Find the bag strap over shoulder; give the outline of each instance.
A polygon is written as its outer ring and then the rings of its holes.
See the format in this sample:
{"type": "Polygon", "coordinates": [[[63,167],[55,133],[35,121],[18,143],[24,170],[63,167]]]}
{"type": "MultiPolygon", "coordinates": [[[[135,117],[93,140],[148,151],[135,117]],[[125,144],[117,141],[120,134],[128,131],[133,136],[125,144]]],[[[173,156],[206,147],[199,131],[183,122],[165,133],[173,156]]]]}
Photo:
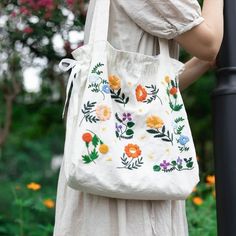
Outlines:
{"type": "MultiPolygon", "coordinates": [[[[108,35],[109,22],[110,8],[110,1],[112,0],[92,0],[96,2],[95,3],[94,9],[91,26],[89,37],[89,44],[93,44],[94,42],[102,40],[107,41],[108,35]]],[[[168,40],[163,38],[159,38],[160,53],[162,56],[167,58],[170,57],[168,44],[168,40]]]]}

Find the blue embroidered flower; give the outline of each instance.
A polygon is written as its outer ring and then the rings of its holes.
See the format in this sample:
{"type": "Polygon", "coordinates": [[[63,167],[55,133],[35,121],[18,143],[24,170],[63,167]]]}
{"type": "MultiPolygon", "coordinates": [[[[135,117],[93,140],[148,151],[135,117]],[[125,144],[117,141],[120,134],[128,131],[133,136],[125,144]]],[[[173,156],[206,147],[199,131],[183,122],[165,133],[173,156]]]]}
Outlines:
{"type": "Polygon", "coordinates": [[[186,136],[182,135],[179,137],[179,142],[181,145],[185,145],[189,140],[190,139],[186,136]]]}
{"type": "Polygon", "coordinates": [[[106,84],[105,83],[102,87],[102,91],[108,94],[109,92],[110,94],[110,87],[106,84]]]}

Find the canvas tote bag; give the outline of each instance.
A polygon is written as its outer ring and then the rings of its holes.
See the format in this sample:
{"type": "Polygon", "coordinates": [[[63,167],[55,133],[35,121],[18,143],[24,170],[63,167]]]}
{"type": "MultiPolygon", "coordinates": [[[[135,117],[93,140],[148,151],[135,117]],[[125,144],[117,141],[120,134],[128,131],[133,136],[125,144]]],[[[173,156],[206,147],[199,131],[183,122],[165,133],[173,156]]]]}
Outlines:
{"type": "Polygon", "coordinates": [[[96,0],[96,4],[90,34],[89,43],[73,51],[72,54],[75,60],[69,59],[63,59],[60,63],[60,68],[65,71],[72,69],[68,82],[66,103],[68,107],[66,126],[66,134],[64,150],[64,170],[68,186],[74,189],[102,196],[117,198],[147,200],[171,200],[186,199],[199,181],[199,171],[194,144],[184,104],[179,89],[178,75],[183,71],[184,65],[177,60],[170,58],[167,39],[159,39],[160,54],[156,56],[151,56],[116,49],[107,41],[110,0],[96,0]]]}

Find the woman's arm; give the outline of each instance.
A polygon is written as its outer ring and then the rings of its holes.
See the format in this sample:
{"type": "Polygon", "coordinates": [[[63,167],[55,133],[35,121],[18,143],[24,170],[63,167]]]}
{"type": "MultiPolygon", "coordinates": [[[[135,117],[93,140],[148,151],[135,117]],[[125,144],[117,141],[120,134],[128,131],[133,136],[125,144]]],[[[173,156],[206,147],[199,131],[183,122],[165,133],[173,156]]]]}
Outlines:
{"type": "Polygon", "coordinates": [[[202,11],[202,15],[205,20],[201,23],[190,30],[176,37],[175,40],[188,52],[192,55],[200,59],[209,61],[213,61],[216,57],[220,48],[222,42],[223,36],[223,0],[204,0],[202,11]]]}
{"type": "Polygon", "coordinates": [[[207,71],[210,69],[214,68],[214,66],[215,64],[213,60],[212,62],[206,61],[201,60],[195,57],[194,57],[185,63],[185,69],[179,78],[179,88],[181,92],[194,82],[202,75],[207,71]]]}

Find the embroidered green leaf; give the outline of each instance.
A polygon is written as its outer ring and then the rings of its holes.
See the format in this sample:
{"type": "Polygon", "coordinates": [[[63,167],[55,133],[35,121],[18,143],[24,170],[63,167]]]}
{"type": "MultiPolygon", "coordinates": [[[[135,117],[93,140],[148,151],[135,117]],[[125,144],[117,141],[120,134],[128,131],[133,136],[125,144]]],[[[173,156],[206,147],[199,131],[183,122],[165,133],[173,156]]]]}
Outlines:
{"type": "Polygon", "coordinates": [[[177,165],[177,162],[175,161],[170,162],[173,164],[171,165],[175,165],[173,166],[177,165]]]}
{"type": "Polygon", "coordinates": [[[175,119],[175,123],[178,123],[185,120],[184,119],[183,117],[179,117],[175,119]]]}
{"type": "Polygon", "coordinates": [[[125,97],[125,95],[123,92],[120,97],[121,89],[121,88],[116,92],[115,90],[111,89],[110,88],[111,98],[112,98],[118,103],[124,104],[124,105],[128,103],[129,99],[129,97],[125,97]]]}
{"type": "Polygon", "coordinates": [[[165,134],[161,133],[160,133],[156,135],[154,135],[154,138],[158,138],[165,137],[165,134]]]}
{"type": "Polygon", "coordinates": [[[189,162],[185,165],[189,168],[191,168],[193,166],[193,162],[189,162]]]}
{"type": "Polygon", "coordinates": [[[182,131],[185,126],[186,125],[181,125],[183,126],[179,126],[177,129],[177,134],[179,134],[180,135],[182,131]]]}
{"type": "Polygon", "coordinates": [[[92,162],[92,161],[89,156],[90,155],[82,155],[82,158],[85,164],[87,164],[91,162],[92,162]]]}
{"type": "Polygon", "coordinates": [[[161,167],[158,165],[154,165],[153,168],[154,171],[158,171],[157,172],[161,170],[161,167]]]}
{"type": "Polygon", "coordinates": [[[119,133],[116,131],[115,130],[116,136],[117,137],[119,137],[119,133]]]}
{"type": "Polygon", "coordinates": [[[131,122],[127,122],[127,126],[130,128],[131,128],[136,124],[134,122],[130,121],[131,122]]]}
{"type": "Polygon", "coordinates": [[[96,152],[96,148],[94,148],[92,152],[90,154],[90,158],[93,160],[97,159],[99,156],[97,150],[96,152]]]}
{"type": "Polygon", "coordinates": [[[120,122],[122,123],[122,121],[120,117],[119,118],[117,111],[115,114],[116,119],[120,122]]]}
{"type": "Polygon", "coordinates": [[[99,142],[98,136],[97,138],[97,135],[94,135],[92,139],[92,143],[95,148],[98,144],[99,142]]]}
{"type": "Polygon", "coordinates": [[[181,109],[183,105],[184,104],[179,104],[175,105],[171,102],[169,102],[169,104],[170,106],[173,111],[177,111],[181,110],[181,109]]]}
{"type": "Polygon", "coordinates": [[[91,72],[94,73],[98,74],[99,75],[103,73],[103,71],[99,71],[99,68],[105,65],[103,64],[99,62],[99,63],[96,64],[93,68],[91,72]]]}
{"type": "Polygon", "coordinates": [[[165,126],[163,126],[162,129],[162,133],[165,133],[165,126]]]}
{"type": "Polygon", "coordinates": [[[116,167],[120,169],[122,169],[123,168],[131,170],[136,169],[137,169],[143,165],[144,164],[143,159],[143,157],[140,157],[134,161],[134,159],[131,159],[131,161],[129,160],[128,159],[125,155],[124,153],[122,157],[121,156],[121,161],[123,165],[122,167],[116,167]]]}
{"type": "Polygon", "coordinates": [[[166,138],[162,138],[163,141],[172,142],[172,140],[166,138]]]}
{"type": "Polygon", "coordinates": [[[159,132],[157,130],[151,129],[147,129],[149,130],[145,130],[149,133],[154,134],[158,134],[159,132]]]}
{"type": "Polygon", "coordinates": [[[126,131],[126,135],[132,135],[134,133],[132,129],[127,129],[126,131]]]}

